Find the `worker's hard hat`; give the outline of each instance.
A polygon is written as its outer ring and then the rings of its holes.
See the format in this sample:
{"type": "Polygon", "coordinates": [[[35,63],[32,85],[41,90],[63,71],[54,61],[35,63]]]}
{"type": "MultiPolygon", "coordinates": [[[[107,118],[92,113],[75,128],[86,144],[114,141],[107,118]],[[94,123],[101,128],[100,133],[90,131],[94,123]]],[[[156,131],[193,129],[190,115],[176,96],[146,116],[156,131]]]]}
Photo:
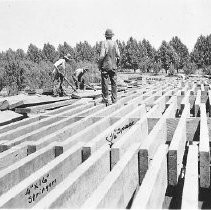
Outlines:
{"type": "Polygon", "coordinates": [[[114,34],[111,29],[107,29],[105,33],[105,37],[112,37],[114,34]]]}
{"type": "Polygon", "coordinates": [[[71,60],[71,56],[69,53],[63,57],[67,59],[67,60],[71,60]]]}

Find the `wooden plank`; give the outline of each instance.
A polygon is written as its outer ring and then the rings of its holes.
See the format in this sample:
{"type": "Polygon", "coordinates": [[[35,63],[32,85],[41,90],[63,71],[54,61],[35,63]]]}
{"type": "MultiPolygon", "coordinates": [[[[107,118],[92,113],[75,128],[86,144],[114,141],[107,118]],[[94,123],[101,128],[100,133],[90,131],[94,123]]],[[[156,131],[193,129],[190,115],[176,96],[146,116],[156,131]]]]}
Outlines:
{"type": "Polygon", "coordinates": [[[161,145],[158,149],[155,155],[155,157],[152,161],[152,163],[148,170],[144,179],[138,191],[132,204],[132,209],[162,209],[162,205],[164,200],[167,186],[167,157],[168,145],[161,145]]]}
{"type": "Polygon", "coordinates": [[[40,200],[60,183],[74,170],[82,163],[81,155],[81,151],[82,143],[77,143],[79,144],[74,145],[71,149],[62,154],[57,158],[51,161],[44,166],[16,185],[7,192],[0,197],[0,208],[31,208],[40,200]]]}
{"type": "Polygon", "coordinates": [[[190,145],[189,148],[187,159],[186,167],[185,178],[182,196],[182,202],[181,209],[198,209],[199,191],[198,185],[199,187],[198,178],[198,146],[196,145],[190,145]]]}
{"type": "Polygon", "coordinates": [[[8,100],[9,104],[9,108],[10,110],[20,106],[24,104],[24,101],[22,100],[16,100],[12,101],[8,100]]]}
{"type": "Polygon", "coordinates": [[[169,185],[176,186],[178,182],[179,174],[180,176],[181,169],[183,165],[183,158],[185,150],[186,142],[187,138],[186,137],[186,120],[190,115],[190,106],[188,103],[186,104],[181,117],[179,121],[178,125],[174,133],[173,138],[170,145],[168,155],[168,181],[169,185]]]}
{"type": "Polygon", "coordinates": [[[210,157],[209,138],[209,133],[208,129],[206,113],[206,109],[205,104],[201,104],[200,107],[201,116],[200,127],[200,140],[199,147],[200,165],[200,187],[205,188],[209,188],[210,186],[210,157]]]}
{"type": "Polygon", "coordinates": [[[137,143],[132,145],[118,163],[98,187],[86,201],[83,205],[81,209],[85,209],[108,208],[106,209],[112,208],[125,209],[127,206],[134,192],[137,188],[139,183],[138,178],[138,149],[140,144],[137,143]]]}
{"type": "Polygon", "coordinates": [[[1,111],[0,114],[0,126],[3,126],[11,123],[14,122],[21,120],[25,117],[24,116],[16,113],[12,111],[8,110],[4,110],[6,111],[1,111]]]}
{"type": "Polygon", "coordinates": [[[106,145],[100,149],[94,154],[86,161],[79,166],[66,178],[59,184],[41,200],[33,207],[35,208],[80,208],[87,199],[99,185],[103,180],[110,172],[110,166],[109,149],[106,145]]]}
{"type": "Polygon", "coordinates": [[[9,104],[7,100],[3,99],[1,99],[0,102],[0,110],[2,111],[3,110],[7,110],[9,108],[9,104]]]}
{"type": "Polygon", "coordinates": [[[74,98],[78,99],[79,98],[93,98],[100,97],[102,94],[103,93],[99,90],[95,91],[91,90],[87,90],[85,91],[81,91],[80,93],[80,91],[77,93],[72,94],[71,97],[74,98]]]}
{"type": "Polygon", "coordinates": [[[38,113],[42,111],[42,112],[48,109],[51,109],[65,106],[74,104],[77,100],[64,100],[66,101],[54,102],[55,103],[41,105],[33,106],[25,108],[17,108],[16,107],[15,112],[20,113],[38,113]]]}

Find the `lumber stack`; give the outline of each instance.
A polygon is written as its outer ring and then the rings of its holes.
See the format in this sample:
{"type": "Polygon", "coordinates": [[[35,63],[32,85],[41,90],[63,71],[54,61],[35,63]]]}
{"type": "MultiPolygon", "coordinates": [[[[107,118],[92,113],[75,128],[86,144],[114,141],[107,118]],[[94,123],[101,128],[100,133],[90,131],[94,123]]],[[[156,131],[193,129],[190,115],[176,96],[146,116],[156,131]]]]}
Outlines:
{"type": "Polygon", "coordinates": [[[107,107],[99,102],[100,100],[73,103],[69,100],[54,103],[55,110],[48,104],[31,107],[36,114],[40,110],[49,109],[45,112],[33,115],[32,117],[0,127],[0,208],[117,208],[136,208],[140,209],[153,208],[175,208],[179,209],[209,207],[209,196],[203,196],[210,191],[210,150],[209,145],[210,131],[211,89],[206,78],[199,83],[193,78],[183,81],[172,78],[153,79],[150,84],[134,89],[130,89],[118,95],[118,102],[107,107]]]}

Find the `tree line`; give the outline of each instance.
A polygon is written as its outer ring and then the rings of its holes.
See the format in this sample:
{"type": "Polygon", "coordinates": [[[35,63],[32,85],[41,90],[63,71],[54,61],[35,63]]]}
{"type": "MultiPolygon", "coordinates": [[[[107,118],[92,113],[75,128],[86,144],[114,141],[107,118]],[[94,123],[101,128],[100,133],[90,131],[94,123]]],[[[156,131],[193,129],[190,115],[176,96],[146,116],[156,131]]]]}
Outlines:
{"type": "MultiPolygon", "coordinates": [[[[44,44],[43,48],[39,49],[36,45],[30,44],[26,52],[21,49],[15,50],[9,49],[0,53],[0,90],[5,87],[8,88],[8,93],[12,89],[18,91],[27,87],[32,88],[43,88],[52,86],[52,76],[53,64],[54,62],[68,53],[71,55],[71,62],[67,65],[68,79],[71,79],[72,72],[77,68],[86,65],[91,69],[87,78],[91,82],[100,82],[100,73],[97,66],[100,52],[101,43],[97,41],[93,47],[86,41],[77,43],[74,47],[65,42],[56,48],[51,44],[49,43],[44,44]]],[[[124,41],[117,40],[121,56],[120,67],[121,72],[130,69],[134,70],[139,69],[142,73],[151,72],[155,74],[159,73],[161,69],[165,70],[169,75],[174,74],[179,72],[179,70],[183,70],[185,74],[195,73],[196,69],[201,69],[206,74],[211,74],[211,35],[207,36],[200,35],[197,40],[193,50],[189,53],[187,46],[176,36],[172,38],[169,42],[163,41],[157,50],[153,47],[149,41],[145,39],[138,41],[131,36],[126,42],[124,41]]]]}

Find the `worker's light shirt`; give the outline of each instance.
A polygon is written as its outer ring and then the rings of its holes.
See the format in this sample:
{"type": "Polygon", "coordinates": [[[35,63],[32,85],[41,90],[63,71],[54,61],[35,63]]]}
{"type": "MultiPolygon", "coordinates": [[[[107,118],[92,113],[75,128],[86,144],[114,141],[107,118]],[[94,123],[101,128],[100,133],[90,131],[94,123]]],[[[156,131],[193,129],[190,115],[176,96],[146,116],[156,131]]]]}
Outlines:
{"type": "Polygon", "coordinates": [[[116,52],[116,57],[120,57],[120,54],[117,43],[115,43],[117,42],[109,39],[108,39],[104,41],[103,41],[101,45],[101,49],[100,56],[101,59],[104,58],[108,51],[109,46],[114,47],[116,52]]]}
{"type": "Polygon", "coordinates": [[[78,68],[80,69],[76,69],[74,73],[74,74],[77,78],[79,75],[84,73],[84,69],[82,68],[78,68]]]}
{"type": "Polygon", "coordinates": [[[59,60],[55,62],[54,66],[58,68],[61,67],[64,69],[65,69],[65,59],[59,59],[59,60]]]}

